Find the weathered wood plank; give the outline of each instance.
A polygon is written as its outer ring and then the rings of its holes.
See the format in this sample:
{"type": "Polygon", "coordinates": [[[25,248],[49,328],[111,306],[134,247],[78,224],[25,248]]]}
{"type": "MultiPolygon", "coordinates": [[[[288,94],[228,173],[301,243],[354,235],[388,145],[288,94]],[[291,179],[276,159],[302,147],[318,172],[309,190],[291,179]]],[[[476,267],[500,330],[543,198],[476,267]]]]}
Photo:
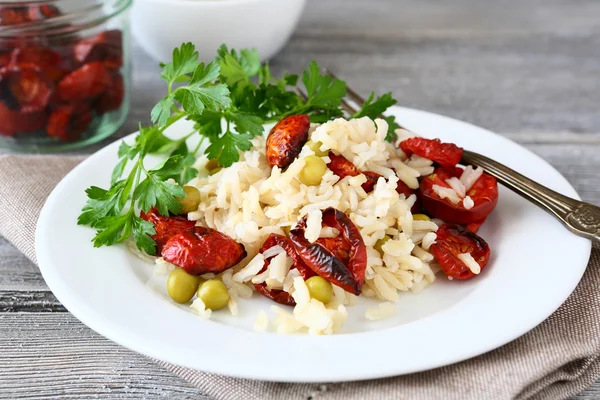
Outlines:
{"type": "Polygon", "coordinates": [[[99,398],[104,399],[175,398],[189,398],[206,399],[198,391],[186,382],[160,367],[150,359],[123,348],[102,337],[83,325],[69,313],[11,313],[0,315],[0,398],[5,399],[43,398],[50,399],[80,399],[99,398]]]}
{"type": "MultiPolygon", "coordinates": [[[[600,3],[596,0],[515,0],[482,2],[478,0],[423,1],[415,0],[310,0],[296,33],[284,50],[271,63],[274,75],[288,70],[299,71],[311,58],[335,71],[360,93],[392,91],[402,105],[424,109],[473,122],[496,131],[513,133],[506,135],[525,144],[560,170],[574,185],[585,200],[600,204],[600,187],[596,175],[599,168],[600,116],[597,107],[600,102],[600,60],[597,50],[600,46],[600,3]]],[[[200,398],[198,391],[145,358],[120,347],[94,333],[66,312],[47,313],[43,310],[61,311],[36,267],[5,241],[0,238],[0,310],[8,311],[0,314],[0,398],[65,398],[69,399],[98,398],[124,399],[137,398],[200,398]]],[[[147,122],[150,109],[164,93],[166,87],[159,77],[157,65],[134,43],[133,93],[130,116],[115,138],[136,130],[138,122],[147,122]]],[[[600,383],[572,399],[587,400],[600,398],[600,383]]],[[[78,152],[89,153],[107,144],[108,140],[78,152]]]]}

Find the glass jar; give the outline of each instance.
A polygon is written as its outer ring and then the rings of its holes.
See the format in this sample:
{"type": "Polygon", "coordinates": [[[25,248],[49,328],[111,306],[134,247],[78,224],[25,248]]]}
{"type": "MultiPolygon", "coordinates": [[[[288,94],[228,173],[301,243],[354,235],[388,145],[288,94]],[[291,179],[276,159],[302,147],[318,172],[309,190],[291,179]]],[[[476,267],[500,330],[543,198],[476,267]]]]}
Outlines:
{"type": "Polygon", "coordinates": [[[25,151],[52,151],[76,148],[99,141],[113,134],[124,123],[129,107],[130,57],[128,8],[133,0],[50,0],[46,1],[0,1],[0,147],[25,151]]]}

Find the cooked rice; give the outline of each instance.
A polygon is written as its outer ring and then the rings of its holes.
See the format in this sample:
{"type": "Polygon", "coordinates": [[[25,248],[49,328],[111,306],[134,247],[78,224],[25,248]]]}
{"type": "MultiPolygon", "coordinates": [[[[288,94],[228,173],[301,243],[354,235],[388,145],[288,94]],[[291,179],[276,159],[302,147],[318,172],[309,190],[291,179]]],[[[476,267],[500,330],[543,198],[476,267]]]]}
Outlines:
{"type": "Polygon", "coordinates": [[[466,188],[459,178],[455,177],[453,177],[445,180],[446,183],[457,193],[459,197],[463,198],[466,194],[466,188]]]}
{"type": "MultiPolygon", "coordinates": [[[[224,282],[230,294],[229,310],[235,315],[239,298],[249,298],[255,289],[252,284],[265,283],[268,287],[289,292],[296,301],[292,314],[275,305],[270,308],[276,315],[269,321],[265,314],[257,316],[256,328],[261,330],[270,324],[275,331],[281,333],[307,332],[313,334],[331,334],[340,328],[349,316],[346,307],[356,303],[357,297],[334,285],[334,299],[327,305],[311,298],[303,279],[296,269],[290,269],[294,262],[279,245],[272,247],[261,254],[257,253],[270,233],[284,234],[284,229],[292,227],[306,215],[305,238],[313,243],[320,237],[334,237],[340,233],[330,227],[321,228],[322,209],[333,207],[347,214],[358,228],[367,247],[367,266],[362,295],[386,301],[401,301],[401,292],[420,291],[435,280],[435,271],[428,265],[434,258],[428,251],[436,236],[437,224],[433,221],[414,221],[410,210],[416,201],[415,194],[406,198],[395,191],[399,179],[413,189],[419,188],[418,178],[433,171],[431,160],[414,155],[409,158],[399,149],[384,140],[388,127],[385,120],[361,118],[351,120],[337,119],[318,126],[311,126],[310,140],[322,143],[321,150],[325,152],[332,150],[354,163],[359,169],[373,171],[383,175],[368,195],[360,186],[367,180],[363,174],[342,179],[327,170],[318,186],[305,186],[297,178],[305,164],[304,157],[315,154],[307,145],[303,147],[298,158],[284,170],[268,165],[265,155],[265,137],[260,136],[253,139],[253,147],[240,155],[240,161],[211,175],[201,168],[207,162],[204,157],[195,163],[201,173],[189,183],[200,191],[202,201],[197,210],[187,215],[199,225],[213,228],[244,244],[248,256],[235,267],[217,276],[224,282]],[[372,246],[386,235],[391,237],[383,246],[381,254],[372,246]],[[268,268],[260,273],[266,259],[270,261],[268,268]]],[[[395,311],[392,303],[382,303],[378,308],[367,313],[369,319],[378,319],[395,311]]],[[[204,304],[195,300],[191,307],[201,316],[210,317],[210,310],[205,309],[204,304]]],[[[457,203],[462,200],[452,188],[441,188],[453,194],[457,203]]],[[[412,134],[399,129],[400,138],[412,134]]]]}
{"type": "Polygon", "coordinates": [[[472,256],[470,253],[462,253],[457,256],[458,259],[462,261],[473,274],[479,274],[481,271],[481,267],[472,256]]]}
{"type": "Polygon", "coordinates": [[[365,318],[368,320],[378,320],[390,317],[395,313],[395,305],[389,302],[384,302],[375,307],[368,309],[365,313],[365,318]]]}
{"type": "Polygon", "coordinates": [[[461,202],[461,199],[458,194],[454,189],[434,184],[431,189],[442,199],[446,198],[452,202],[453,204],[457,204],[461,202]]]}
{"type": "Polygon", "coordinates": [[[463,205],[466,210],[470,210],[474,205],[474,202],[470,196],[466,196],[463,200],[463,205]]]}
{"type": "Polygon", "coordinates": [[[482,175],[484,171],[481,167],[474,168],[470,165],[464,169],[462,174],[460,180],[465,187],[467,193],[471,189],[474,184],[482,175]]]}
{"type": "Polygon", "coordinates": [[[267,315],[264,310],[259,310],[258,314],[257,312],[256,320],[254,324],[254,330],[258,332],[263,332],[267,331],[269,322],[267,315]]]}

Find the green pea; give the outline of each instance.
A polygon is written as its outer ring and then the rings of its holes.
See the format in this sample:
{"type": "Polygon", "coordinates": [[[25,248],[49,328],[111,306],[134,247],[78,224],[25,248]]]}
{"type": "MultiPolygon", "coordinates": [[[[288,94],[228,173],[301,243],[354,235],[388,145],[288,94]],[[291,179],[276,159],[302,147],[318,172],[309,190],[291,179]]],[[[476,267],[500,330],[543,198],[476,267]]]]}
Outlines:
{"type": "Polygon", "coordinates": [[[305,281],[305,283],[309,291],[311,298],[315,299],[325,304],[329,303],[333,297],[333,291],[332,284],[320,276],[314,276],[305,281]]]}
{"type": "Polygon", "coordinates": [[[328,155],[328,151],[324,151],[320,150],[320,146],[323,144],[320,142],[313,142],[312,140],[308,140],[306,144],[315,154],[316,156],[321,157],[328,155]]]}
{"type": "Polygon", "coordinates": [[[229,301],[230,297],[226,287],[222,281],[215,279],[211,279],[202,283],[198,289],[197,293],[198,297],[202,300],[207,308],[215,311],[226,307],[229,301]]]}
{"type": "Polygon", "coordinates": [[[199,205],[201,201],[201,196],[199,190],[195,187],[186,185],[183,188],[185,192],[185,197],[181,198],[178,198],[178,200],[182,206],[182,213],[188,213],[197,210],[199,205]]]}
{"type": "Polygon", "coordinates": [[[206,170],[211,171],[219,167],[217,159],[211,159],[206,163],[205,168],[206,170]]]}
{"type": "Polygon", "coordinates": [[[430,221],[431,219],[430,217],[425,214],[413,214],[413,220],[418,221],[430,221]]]}
{"type": "Polygon", "coordinates": [[[305,165],[298,175],[299,180],[304,184],[308,186],[315,186],[320,184],[323,176],[327,170],[327,164],[319,157],[310,155],[304,158],[305,162],[305,165]]]}
{"type": "Polygon", "coordinates": [[[188,274],[183,268],[175,268],[169,275],[167,281],[167,290],[170,297],[176,302],[181,304],[189,302],[195,294],[200,282],[200,277],[188,274]]]}
{"type": "Polygon", "coordinates": [[[390,237],[386,235],[381,239],[377,240],[374,246],[375,249],[381,254],[383,254],[383,250],[382,247],[385,243],[391,239],[390,237]]]}

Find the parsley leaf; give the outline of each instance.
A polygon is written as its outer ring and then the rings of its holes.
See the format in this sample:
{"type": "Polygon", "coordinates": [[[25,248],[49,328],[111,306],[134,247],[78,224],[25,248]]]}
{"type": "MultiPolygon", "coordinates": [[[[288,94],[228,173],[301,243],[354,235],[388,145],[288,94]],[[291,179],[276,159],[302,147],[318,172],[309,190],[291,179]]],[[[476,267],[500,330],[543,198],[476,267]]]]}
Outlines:
{"type": "Polygon", "coordinates": [[[161,78],[171,84],[178,78],[184,75],[192,73],[198,64],[198,57],[199,55],[192,43],[188,42],[181,45],[180,47],[173,50],[172,61],[162,67],[161,78]]]}
{"type": "Polygon", "coordinates": [[[263,125],[264,121],[259,117],[251,114],[239,112],[229,112],[226,117],[235,124],[236,130],[239,133],[247,133],[254,137],[260,135],[264,133],[264,129],[263,125]]]}
{"type": "Polygon", "coordinates": [[[226,167],[230,166],[239,160],[239,150],[245,151],[250,149],[252,145],[250,141],[252,137],[247,134],[236,134],[230,131],[226,131],[222,136],[213,139],[211,145],[206,149],[206,153],[210,159],[217,159],[219,165],[226,167]]]}
{"type": "Polygon", "coordinates": [[[210,84],[210,82],[219,76],[220,67],[217,63],[212,62],[207,65],[202,63],[198,65],[188,85],[178,87],[175,91],[175,97],[182,105],[185,111],[192,114],[200,114],[204,111],[205,107],[211,110],[216,110],[228,108],[231,104],[231,100],[229,96],[229,90],[227,86],[223,84],[210,84]]]}
{"type": "MultiPolygon", "coordinates": [[[[381,118],[383,113],[390,107],[396,104],[397,102],[392,96],[391,92],[386,93],[373,101],[374,97],[374,92],[371,92],[368,98],[361,109],[351,117],[354,118],[368,117],[372,119],[381,118]]],[[[386,141],[393,142],[397,137],[395,130],[401,127],[396,122],[394,116],[388,116],[384,118],[388,124],[388,131],[386,137],[386,141]]]]}
{"type": "Polygon", "coordinates": [[[371,92],[368,98],[360,110],[351,117],[354,118],[368,117],[372,119],[380,118],[383,113],[391,106],[395,105],[397,102],[392,96],[391,92],[385,93],[384,95],[380,96],[374,101],[374,92],[371,92]]]}
{"type": "Polygon", "coordinates": [[[312,61],[309,65],[309,68],[302,75],[302,81],[307,90],[308,100],[306,103],[314,107],[326,108],[339,108],[342,99],[346,94],[346,83],[338,79],[332,79],[330,76],[321,74],[320,68],[316,62],[312,61]]]}

